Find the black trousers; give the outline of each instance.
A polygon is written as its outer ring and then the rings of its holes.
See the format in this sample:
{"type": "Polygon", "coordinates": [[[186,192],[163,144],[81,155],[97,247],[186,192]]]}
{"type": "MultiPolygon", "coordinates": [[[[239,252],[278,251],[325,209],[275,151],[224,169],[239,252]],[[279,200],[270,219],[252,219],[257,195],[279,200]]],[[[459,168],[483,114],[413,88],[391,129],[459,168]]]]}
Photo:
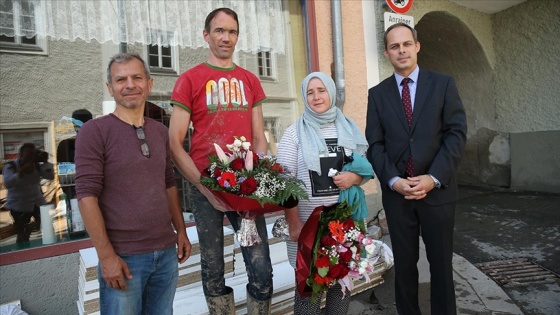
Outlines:
{"type": "Polygon", "coordinates": [[[34,215],[34,212],[27,212],[9,211],[14,221],[13,225],[17,236],[16,243],[28,242],[31,234],[32,228],[30,220],[34,215]]]}
{"type": "Polygon", "coordinates": [[[420,310],[418,304],[418,273],[417,264],[419,257],[419,236],[421,235],[425,244],[427,257],[430,265],[431,283],[431,315],[449,315],[456,314],[456,310],[452,263],[454,218],[455,203],[440,205],[429,205],[422,201],[416,201],[406,200],[401,196],[384,202],[395,261],[395,284],[397,313],[407,315],[420,315],[420,310]]]}

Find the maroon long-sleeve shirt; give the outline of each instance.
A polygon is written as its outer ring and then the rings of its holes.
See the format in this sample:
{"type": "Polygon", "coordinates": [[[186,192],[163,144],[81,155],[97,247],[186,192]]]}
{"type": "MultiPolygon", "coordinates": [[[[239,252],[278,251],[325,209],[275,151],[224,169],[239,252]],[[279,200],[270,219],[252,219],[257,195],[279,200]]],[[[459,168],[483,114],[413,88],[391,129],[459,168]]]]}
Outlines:
{"type": "Polygon", "coordinates": [[[76,194],[78,199],[90,196],[97,197],[104,220],[109,239],[117,254],[133,254],[144,253],[169,247],[176,243],[176,235],[172,226],[166,190],[176,185],[174,178],[169,146],[167,129],[159,122],[146,118],[143,127],[150,153],[149,158],[143,155],[140,147],[142,143],[133,126],[122,121],[111,114],[90,121],[82,126],[77,137],[75,154],[76,170],[76,194]]]}

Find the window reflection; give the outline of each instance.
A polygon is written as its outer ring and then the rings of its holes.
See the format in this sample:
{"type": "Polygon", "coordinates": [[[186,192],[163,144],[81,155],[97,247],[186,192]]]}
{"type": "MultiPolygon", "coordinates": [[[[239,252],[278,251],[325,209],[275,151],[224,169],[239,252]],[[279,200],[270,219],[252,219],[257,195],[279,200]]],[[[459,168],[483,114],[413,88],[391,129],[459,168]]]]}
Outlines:
{"type": "MultiPolygon", "coordinates": [[[[79,225],[74,230],[72,223],[80,212],[72,212],[71,201],[74,197],[73,143],[77,131],[71,112],[79,108],[87,108],[94,117],[106,114],[105,105],[111,102],[105,86],[106,61],[102,59],[102,45],[94,41],[86,42],[79,39],[71,42],[64,40],[49,40],[45,42],[53,53],[42,55],[31,55],[5,49],[5,43],[0,41],[0,53],[2,60],[3,74],[0,78],[2,89],[2,114],[0,118],[0,167],[14,158],[20,145],[30,141],[48,153],[48,161],[54,165],[55,180],[43,180],[40,185],[46,201],[53,207],[47,212],[53,223],[54,244],[89,238],[79,225]],[[65,64],[64,72],[59,68],[65,64]]],[[[269,152],[273,155],[284,129],[296,119],[302,106],[291,82],[299,82],[304,75],[297,72],[306,70],[305,57],[294,58],[284,54],[268,53],[260,54],[239,51],[235,63],[258,76],[260,72],[265,71],[262,84],[268,99],[262,106],[269,152]],[[295,59],[302,64],[293,64],[295,59]]],[[[179,74],[207,59],[207,50],[163,45],[150,45],[140,43],[127,45],[127,51],[138,53],[150,62],[150,68],[155,84],[146,109],[146,115],[167,125],[172,110],[169,106],[169,98],[179,74]]],[[[30,219],[34,225],[28,243],[23,245],[16,243],[17,236],[13,228],[13,219],[5,205],[8,192],[0,175],[0,254],[22,249],[43,246],[43,233],[34,219],[30,219]]],[[[180,174],[176,173],[177,184],[184,216],[187,222],[192,220],[191,210],[193,206],[189,199],[189,185],[180,174]]],[[[305,52],[301,33],[296,51],[299,55],[305,52]]],[[[190,137],[186,136],[184,146],[188,150],[190,137]]]]}
{"type": "MultiPolygon", "coordinates": [[[[75,173],[72,163],[65,162],[57,164],[57,156],[55,148],[73,138],[76,130],[72,121],[68,119],[71,132],[61,132],[62,128],[55,128],[54,122],[21,123],[12,123],[0,124],[0,139],[2,143],[0,147],[0,165],[2,172],[0,179],[0,253],[8,252],[19,249],[30,248],[69,240],[85,238],[86,234],[83,227],[80,233],[72,233],[71,226],[68,222],[70,212],[62,199],[67,200],[73,197],[73,178],[75,173]],[[32,146],[34,152],[31,158],[25,158],[23,147],[32,146]],[[48,205],[51,209],[41,212],[41,205],[48,205]],[[31,160],[31,168],[26,168],[26,160],[31,160]],[[44,234],[42,228],[46,230],[44,234]]],[[[66,154],[61,154],[61,160],[68,156],[70,151],[66,150],[66,154]]],[[[83,117],[75,116],[82,120],[88,120],[83,117]]]]}

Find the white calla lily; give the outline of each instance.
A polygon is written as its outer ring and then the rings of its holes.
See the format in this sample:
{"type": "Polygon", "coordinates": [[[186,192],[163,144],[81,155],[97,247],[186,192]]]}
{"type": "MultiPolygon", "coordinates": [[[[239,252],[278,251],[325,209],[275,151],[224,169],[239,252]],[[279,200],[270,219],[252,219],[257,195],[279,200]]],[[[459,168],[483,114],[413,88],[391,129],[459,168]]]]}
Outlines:
{"type": "Polygon", "coordinates": [[[225,153],[222,149],[218,144],[214,143],[215,150],[217,155],[219,159],[222,163],[228,163],[229,160],[225,153]]]}
{"type": "Polygon", "coordinates": [[[253,169],[253,152],[251,151],[247,151],[245,158],[245,167],[248,171],[252,171],[253,169]]]}

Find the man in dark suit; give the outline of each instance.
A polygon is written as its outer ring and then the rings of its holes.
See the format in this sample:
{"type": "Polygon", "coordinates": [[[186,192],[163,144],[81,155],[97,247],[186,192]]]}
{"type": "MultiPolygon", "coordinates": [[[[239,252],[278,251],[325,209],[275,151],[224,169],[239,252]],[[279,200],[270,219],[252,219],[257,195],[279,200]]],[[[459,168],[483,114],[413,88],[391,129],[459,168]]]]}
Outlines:
{"type": "Polygon", "coordinates": [[[450,76],[418,68],[417,57],[420,47],[415,30],[406,24],[400,23],[388,28],[384,35],[385,55],[393,66],[395,74],[369,90],[366,137],[370,146],[367,155],[381,184],[383,204],[386,212],[395,261],[395,285],[396,303],[399,314],[420,314],[418,303],[418,277],[417,262],[419,258],[419,234],[423,238],[430,267],[431,279],[431,314],[456,314],[452,264],[455,203],[458,197],[457,185],[454,176],[465,146],[467,125],[465,112],[454,81],[450,76]]]}

